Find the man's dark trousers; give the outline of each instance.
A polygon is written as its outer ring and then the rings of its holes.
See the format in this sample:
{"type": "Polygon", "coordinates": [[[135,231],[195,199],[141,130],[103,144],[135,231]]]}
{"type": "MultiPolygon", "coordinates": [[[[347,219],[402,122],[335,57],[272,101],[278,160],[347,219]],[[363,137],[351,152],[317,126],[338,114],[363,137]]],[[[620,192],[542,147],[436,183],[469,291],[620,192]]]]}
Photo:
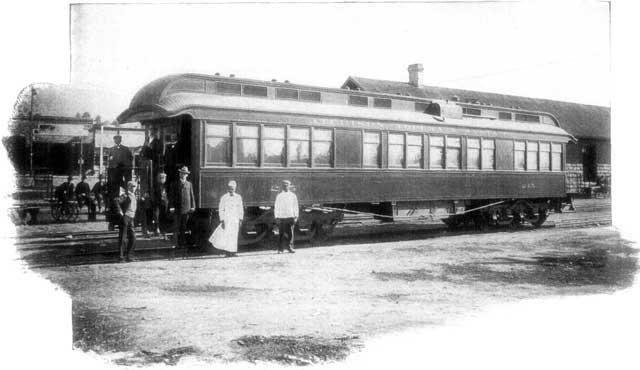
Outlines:
{"type": "Polygon", "coordinates": [[[279,251],[283,251],[285,247],[290,250],[293,250],[294,244],[294,238],[295,218],[280,218],[279,221],[279,251]]]}
{"type": "Polygon", "coordinates": [[[134,250],[135,246],[136,239],[134,227],[134,218],[124,215],[122,219],[119,232],[120,250],[120,259],[130,258],[134,250]]]}

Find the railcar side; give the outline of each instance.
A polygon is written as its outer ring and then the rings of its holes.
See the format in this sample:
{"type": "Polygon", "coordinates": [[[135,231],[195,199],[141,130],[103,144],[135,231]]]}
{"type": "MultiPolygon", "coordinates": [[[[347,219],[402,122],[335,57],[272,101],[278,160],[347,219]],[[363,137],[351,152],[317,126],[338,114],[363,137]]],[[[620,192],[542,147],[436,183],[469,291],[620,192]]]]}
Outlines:
{"type": "MultiPolygon", "coordinates": [[[[299,227],[314,235],[330,228],[348,211],[368,212],[386,218],[420,217],[443,220],[451,226],[470,221],[480,225],[518,223],[525,221],[540,225],[551,208],[556,208],[566,196],[563,170],[565,146],[570,136],[543,116],[538,120],[552,123],[508,123],[489,120],[468,120],[405,111],[395,112],[364,107],[344,107],[334,104],[280,101],[265,86],[265,99],[247,96],[226,96],[225,92],[188,91],[200,85],[181,86],[173,92],[181,77],[164,85],[155,82],[148,87],[162,91],[153,93],[142,91],[135,97],[129,110],[121,116],[124,120],[140,119],[144,125],[161,130],[161,137],[176,137],[167,152],[172,158],[167,164],[168,172],[180,165],[190,165],[199,209],[197,213],[197,239],[205,240],[217,222],[216,207],[229,179],[236,180],[248,211],[242,232],[245,242],[257,241],[266,235],[274,223],[270,208],[278,191],[281,179],[291,179],[303,209],[299,227]]],[[[203,87],[217,82],[204,77],[203,87]]],[[[240,94],[245,93],[244,85],[238,84],[240,94]]]]}

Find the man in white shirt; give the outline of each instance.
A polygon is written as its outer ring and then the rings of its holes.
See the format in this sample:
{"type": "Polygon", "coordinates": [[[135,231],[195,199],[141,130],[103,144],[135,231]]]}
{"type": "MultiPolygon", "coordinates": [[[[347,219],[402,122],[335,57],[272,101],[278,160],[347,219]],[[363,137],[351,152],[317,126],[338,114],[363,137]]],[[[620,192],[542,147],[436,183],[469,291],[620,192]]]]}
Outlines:
{"type": "Polygon", "coordinates": [[[237,252],[238,242],[238,233],[244,215],[243,208],[242,197],[236,193],[237,183],[232,179],[228,184],[228,192],[223,195],[220,200],[218,209],[220,221],[220,227],[223,231],[222,237],[220,237],[214,247],[223,250],[227,257],[235,257],[237,252]]]}
{"type": "Polygon", "coordinates": [[[290,191],[291,182],[285,179],[282,183],[283,190],[276,197],[274,209],[274,214],[279,226],[279,240],[278,253],[282,253],[286,243],[287,249],[290,253],[295,253],[293,246],[294,246],[294,230],[299,214],[298,200],[296,195],[290,191]]]}

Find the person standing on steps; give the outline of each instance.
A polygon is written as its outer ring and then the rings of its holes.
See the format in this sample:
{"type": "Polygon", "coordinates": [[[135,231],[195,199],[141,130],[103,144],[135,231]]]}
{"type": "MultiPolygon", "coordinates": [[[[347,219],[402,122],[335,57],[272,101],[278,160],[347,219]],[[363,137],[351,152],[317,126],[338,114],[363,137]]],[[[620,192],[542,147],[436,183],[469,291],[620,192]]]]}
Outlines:
{"type": "Polygon", "coordinates": [[[190,172],[185,165],[178,170],[180,178],[176,186],[174,200],[177,225],[177,247],[184,247],[184,254],[186,255],[188,243],[186,237],[186,233],[190,217],[195,210],[195,198],[192,184],[187,179],[190,172]]]}

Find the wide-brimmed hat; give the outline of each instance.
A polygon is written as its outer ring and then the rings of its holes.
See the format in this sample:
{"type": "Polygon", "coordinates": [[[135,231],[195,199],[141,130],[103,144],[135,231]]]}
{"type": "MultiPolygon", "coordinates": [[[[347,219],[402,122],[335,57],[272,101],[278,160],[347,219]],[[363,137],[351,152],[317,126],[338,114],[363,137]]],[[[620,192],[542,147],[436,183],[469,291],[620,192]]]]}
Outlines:
{"type": "Polygon", "coordinates": [[[282,180],[282,184],[292,185],[290,184],[292,183],[288,180],[282,180]]]}
{"type": "Polygon", "coordinates": [[[180,173],[182,173],[189,174],[190,172],[187,166],[185,166],[181,167],[178,171],[180,173]]]}

